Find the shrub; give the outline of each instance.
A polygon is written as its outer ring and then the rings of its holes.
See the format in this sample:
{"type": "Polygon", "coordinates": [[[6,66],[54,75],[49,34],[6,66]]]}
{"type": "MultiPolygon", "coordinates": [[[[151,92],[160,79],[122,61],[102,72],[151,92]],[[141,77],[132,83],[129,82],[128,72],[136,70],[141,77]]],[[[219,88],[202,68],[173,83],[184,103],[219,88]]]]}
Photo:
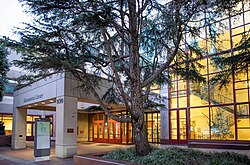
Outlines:
{"type": "Polygon", "coordinates": [[[140,156],[136,154],[135,149],[136,148],[122,149],[118,149],[103,156],[105,158],[126,161],[130,163],[136,163],[148,165],[236,165],[234,164],[241,165],[249,165],[250,163],[250,159],[246,156],[235,153],[226,152],[220,153],[205,153],[197,150],[191,149],[186,149],[174,147],[172,148],[162,149],[154,148],[150,154],[145,156],[140,156]]]}

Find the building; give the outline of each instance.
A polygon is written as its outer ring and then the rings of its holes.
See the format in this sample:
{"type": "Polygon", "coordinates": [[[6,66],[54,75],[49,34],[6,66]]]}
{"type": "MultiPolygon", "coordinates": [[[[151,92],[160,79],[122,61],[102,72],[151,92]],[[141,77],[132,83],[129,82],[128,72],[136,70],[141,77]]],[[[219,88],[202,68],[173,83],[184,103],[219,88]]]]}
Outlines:
{"type": "MultiPolygon", "coordinates": [[[[201,60],[197,60],[205,67],[199,71],[208,82],[204,84],[192,83],[181,79],[176,75],[172,75],[172,86],[169,90],[170,103],[169,106],[169,114],[170,123],[169,141],[166,143],[173,144],[193,144],[197,146],[199,144],[216,144],[228,143],[226,144],[246,143],[250,143],[250,67],[247,68],[246,72],[242,73],[233,72],[229,77],[230,83],[221,87],[219,83],[212,84],[209,80],[219,74],[223,74],[227,68],[222,68],[219,66],[214,65],[215,57],[222,57],[233,56],[240,51],[235,49],[242,38],[243,35],[250,35],[250,18],[249,1],[248,3],[239,5],[237,9],[242,9],[241,13],[234,15],[230,13],[222,18],[218,18],[213,24],[206,25],[201,29],[202,33],[201,33],[203,40],[199,40],[195,42],[207,53],[201,60]],[[217,36],[213,36],[213,30],[220,34],[217,36]]],[[[192,40],[186,33],[186,43],[190,42],[192,40]]],[[[209,18],[209,13],[205,15],[209,18]]]]}
{"type": "MultiPolygon", "coordinates": [[[[167,144],[188,145],[192,146],[227,147],[249,148],[250,142],[250,74],[249,69],[244,73],[233,73],[231,77],[231,83],[224,87],[220,88],[220,84],[212,84],[208,81],[204,84],[197,84],[181,79],[176,75],[172,75],[172,85],[161,89],[160,93],[169,97],[169,102],[166,103],[167,108],[161,110],[149,111],[145,111],[145,121],[147,125],[148,137],[149,142],[167,144]]],[[[76,153],[77,141],[84,141],[114,143],[129,144],[133,142],[132,129],[131,123],[120,123],[110,119],[101,112],[95,111],[83,111],[84,108],[98,103],[94,97],[90,95],[83,94],[76,88],[78,83],[69,73],[61,73],[45,80],[40,80],[28,86],[22,88],[16,91],[15,96],[13,118],[12,146],[14,149],[25,148],[29,130],[33,123],[35,117],[44,117],[47,115],[38,115],[41,110],[52,111],[53,116],[52,121],[52,129],[56,136],[52,133],[56,141],[56,156],[61,157],[66,157],[71,156],[76,153]],[[28,109],[32,109],[35,116],[30,115],[28,109]],[[27,124],[31,121],[31,125],[27,124]]],[[[214,57],[223,56],[234,56],[238,51],[234,49],[239,41],[242,39],[242,34],[249,34],[250,26],[250,16],[249,4],[241,4],[242,12],[236,15],[230,13],[222,18],[218,19],[211,25],[206,25],[201,29],[204,40],[196,40],[197,44],[205,50],[206,54],[202,59],[196,59],[205,66],[200,71],[204,77],[208,80],[217,75],[224,72],[224,68],[220,68],[213,65],[214,57]],[[213,31],[217,31],[221,34],[213,37],[213,31]],[[221,23],[225,26],[222,29],[221,23]]],[[[129,115],[126,110],[122,105],[113,105],[113,111],[122,115],[129,115]]],[[[101,96],[107,88],[108,84],[103,78],[100,94],[101,96]]],[[[186,43],[193,41],[186,33],[186,43]]]]}

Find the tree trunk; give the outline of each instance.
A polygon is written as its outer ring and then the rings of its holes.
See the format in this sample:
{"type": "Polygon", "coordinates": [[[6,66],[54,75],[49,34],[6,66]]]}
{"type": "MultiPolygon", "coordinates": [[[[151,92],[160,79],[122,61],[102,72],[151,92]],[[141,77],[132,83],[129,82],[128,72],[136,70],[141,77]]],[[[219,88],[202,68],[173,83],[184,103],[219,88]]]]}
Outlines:
{"type": "Polygon", "coordinates": [[[151,152],[151,148],[148,142],[146,128],[146,123],[145,125],[143,114],[139,116],[140,117],[138,121],[132,119],[133,133],[134,141],[135,145],[136,153],[142,156],[149,154],[151,152]]]}

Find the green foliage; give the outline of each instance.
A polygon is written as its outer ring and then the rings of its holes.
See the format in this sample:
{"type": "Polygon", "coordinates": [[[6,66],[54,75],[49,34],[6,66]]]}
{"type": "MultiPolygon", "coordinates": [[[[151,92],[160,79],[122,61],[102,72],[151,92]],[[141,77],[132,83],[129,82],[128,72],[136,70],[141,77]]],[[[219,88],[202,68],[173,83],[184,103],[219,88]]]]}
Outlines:
{"type": "Polygon", "coordinates": [[[6,78],[7,73],[9,70],[9,66],[7,58],[8,53],[7,49],[4,45],[0,43],[0,101],[2,101],[3,96],[5,88],[6,78]]]}
{"type": "Polygon", "coordinates": [[[130,148],[128,149],[119,149],[105,155],[102,157],[109,159],[121,160],[126,161],[130,163],[135,163],[151,165],[233,165],[238,164],[243,165],[247,165],[250,163],[250,159],[246,156],[241,155],[236,153],[228,152],[216,153],[207,153],[192,149],[174,148],[162,149],[158,149],[154,148],[150,154],[146,156],[139,156],[135,153],[135,149],[134,148],[130,148]]]}

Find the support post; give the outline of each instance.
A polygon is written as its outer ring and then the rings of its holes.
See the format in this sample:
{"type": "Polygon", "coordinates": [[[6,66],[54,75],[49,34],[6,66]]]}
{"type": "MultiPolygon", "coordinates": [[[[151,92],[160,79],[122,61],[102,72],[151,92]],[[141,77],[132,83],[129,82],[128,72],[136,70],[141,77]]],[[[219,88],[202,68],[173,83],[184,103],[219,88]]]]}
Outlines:
{"type": "Polygon", "coordinates": [[[21,149],[26,148],[26,123],[27,109],[19,108],[14,108],[13,113],[13,121],[12,136],[12,140],[11,147],[14,149],[21,149]]]}
{"type": "Polygon", "coordinates": [[[77,98],[73,97],[63,96],[59,96],[61,97],[57,97],[56,104],[56,138],[55,151],[56,157],[62,158],[73,157],[77,152],[77,98]]]}

